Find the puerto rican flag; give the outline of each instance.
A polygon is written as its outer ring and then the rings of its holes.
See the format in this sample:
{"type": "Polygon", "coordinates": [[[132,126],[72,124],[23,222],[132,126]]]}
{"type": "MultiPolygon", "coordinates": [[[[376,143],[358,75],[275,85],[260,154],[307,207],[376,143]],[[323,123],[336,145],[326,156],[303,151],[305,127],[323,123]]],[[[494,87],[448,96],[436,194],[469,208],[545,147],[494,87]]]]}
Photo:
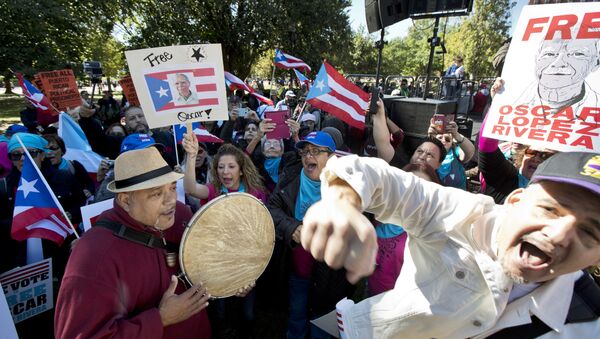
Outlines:
{"type": "Polygon", "coordinates": [[[39,91],[36,87],[23,77],[21,73],[17,72],[15,74],[18,79],[20,87],[21,87],[23,94],[36,109],[38,113],[38,121],[40,124],[47,125],[56,122],[58,119],[58,115],[55,110],[50,101],[44,94],[39,91]]]}
{"type": "Polygon", "coordinates": [[[144,78],[147,85],[154,108],[156,112],[162,112],[179,109],[184,108],[197,108],[201,110],[210,106],[214,106],[219,104],[217,89],[217,83],[215,67],[205,67],[203,68],[184,68],[144,74],[144,78]],[[190,81],[190,90],[199,100],[186,104],[177,104],[176,99],[180,96],[174,85],[176,81],[176,74],[185,74],[190,81]]]}
{"type": "Polygon", "coordinates": [[[287,69],[296,68],[301,70],[305,72],[310,72],[311,70],[310,66],[307,65],[304,61],[300,59],[285,53],[278,49],[276,49],[275,54],[274,62],[275,66],[283,69],[287,69]]]}
{"type": "Polygon", "coordinates": [[[246,84],[246,83],[234,75],[226,71],[225,72],[225,81],[227,86],[233,91],[239,89],[241,89],[256,97],[260,101],[269,105],[274,105],[273,101],[268,98],[256,93],[254,89],[246,84]]]}
{"type": "Polygon", "coordinates": [[[67,151],[63,157],[68,160],[75,160],[81,163],[94,180],[102,157],[98,154],[92,151],[91,147],[85,134],[77,122],[74,121],[68,114],[64,112],[60,114],[58,133],[63,140],[67,151]]]}
{"type": "Polygon", "coordinates": [[[23,241],[29,238],[40,238],[50,240],[56,243],[60,246],[68,235],[74,233],[62,212],[62,207],[32,159],[28,151],[25,157],[19,184],[16,194],[11,233],[13,239],[19,241],[23,241]]]}
{"type": "MultiPolygon", "coordinates": [[[[223,140],[208,132],[204,126],[202,126],[200,122],[193,122],[192,125],[192,129],[197,138],[199,142],[218,143],[223,143],[223,140]]],[[[175,141],[177,144],[181,144],[185,133],[186,133],[186,124],[180,124],[178,125],[173,125],[175,141]]]]}
{"type": "Polygon", "coordinates": [[[310,90],[310,80],[304,75],[300,72],[298,70],[294,69],[294,72],[300,84],[305,83],[308,89],[309,88],[310,90]]]}
{"type": "Polygon", "coordinates": [[[368,108],[370,99],[369,94],[364,91],[346,79],[330,65],[324,62],[319,71],[307,96],[307,100],[312,106],[325,111],[337,117],[352,126],[363,130],[365,126],[365,112],[368,108]]]}

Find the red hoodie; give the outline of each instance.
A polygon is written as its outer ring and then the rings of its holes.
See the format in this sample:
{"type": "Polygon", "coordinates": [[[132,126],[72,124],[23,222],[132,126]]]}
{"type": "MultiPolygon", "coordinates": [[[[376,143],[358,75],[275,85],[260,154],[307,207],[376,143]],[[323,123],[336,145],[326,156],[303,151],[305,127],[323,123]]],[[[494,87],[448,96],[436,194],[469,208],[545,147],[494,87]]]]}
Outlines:
{"type": "MultiPolygon", "coordinates": [[[[146,247],[115,236],[110,230],[100,227],[93,227],[77,243],[69,260],[59,293],[55,313],[55,337],[60,338],[187,338],[211,338],[211,329],[205,309],[185,321],[163,328],[158,308],[161,299],[170,284],[170,276],[178,274],[178,267],[171,268],[167,266],[163,249],[146,247]]],[[[179,244],[185,227],[192,216],[190,208],[177,201],[174,226],[164,232],[165,239],[179,244]]],[[[113,209],[104,212],[99,218],[118,222],[138,230],[149,230],[133,219],[115,203],[113,209]]],[[[175,294],[184,292],[184,286],[180,281],[175,294]]]]}

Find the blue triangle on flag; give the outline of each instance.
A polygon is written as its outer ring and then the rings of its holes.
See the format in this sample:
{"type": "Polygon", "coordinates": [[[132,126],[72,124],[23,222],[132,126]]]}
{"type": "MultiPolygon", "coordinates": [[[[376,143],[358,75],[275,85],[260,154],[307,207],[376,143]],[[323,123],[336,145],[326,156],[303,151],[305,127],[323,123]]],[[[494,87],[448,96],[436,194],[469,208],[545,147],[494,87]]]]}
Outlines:
{"type": "Polygon", "coordinates": [[[308,100],[328,93],[332,90],[329,86],[327,70],[324,63],[322,65],[318,73],[308,94],[306,99],[308,100]]]}
{"type": "Polygon", "coordinates": [[[149,90],[150,94],[155,110],[160,110],[164,106],[171,102],[173,98],[170,87],[168,82],[163,80],[158,79],[152,76],[152,74],[148,74],[144,76],[149,90]]]}

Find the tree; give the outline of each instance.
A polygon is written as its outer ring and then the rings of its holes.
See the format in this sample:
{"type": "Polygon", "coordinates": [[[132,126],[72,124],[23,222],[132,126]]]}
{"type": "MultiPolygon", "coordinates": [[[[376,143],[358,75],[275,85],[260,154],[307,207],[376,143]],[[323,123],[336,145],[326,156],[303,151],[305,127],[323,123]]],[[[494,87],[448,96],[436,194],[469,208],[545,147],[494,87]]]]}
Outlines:
{"type": "MultiPolygon", "coordinates": [[[[471,74],[474,78],[491,75],[495,74],[492,64],[492,58],[496,51],[501,47],[508,37],[508,33],[510,28],[510,10],[516,3],[509,0],[475,0],[473,13],[459,24],[457,29],[454,33],[450,34],[446,45],[450,53],[458,54],[462,54],[465,64],[466,71],[471,74]]],[[[450,59],[446,66],[453,60],[450,59]]]]}
{"type": "Polygon", "coordinates": [[[37,71],[72,67],[80,63],[87,39],[88,31],[93,30],[109,35],[112,28],[112,22],[100,13],[96,15],[95,6],[97,2],[89,0],[42,0],[32,1],[6,0],[0,2],[0,25],[4,28],[0,34],[0,56],[0,73],[5,76],[6,93],[10,93],[10,80],[12,76],[11,69],[30,75],[37,71]]]}
{"type": "Polygon", "coordinates": [[[155,47],[159,46],[201,43],[221,43],[225,68],[243,79],[250,74],[251,66],[267,51],[279,47],[288,53],[302,58],[311,65],[319,64],[324,56],[335,53],[328,52],[349,45],[351,31],[348,22],[348,17],[344,10],[351,3],[347,0],[308,0],[301,2],[277,0],[182,0],[173,2],[155,1],[131,1],[121,4],[124,15],[118,24],[127,32],[126,39],[130,48],[155,47]],[[314,13],[327,13],[326,20],[314,20],[314,13]]]}
{"type": "Polygon", "coordinates": [[[104,75],[107,79],[108,89],[111,90],[111,78],[115,78],[118,77],[125,67],[124,51],[125,47],[124,44],[116,40],[114,36],[106,36],[103,34],[91,33],[90,43],[83,55],[85,59],[97,61],[101,62],[104,75]]]}

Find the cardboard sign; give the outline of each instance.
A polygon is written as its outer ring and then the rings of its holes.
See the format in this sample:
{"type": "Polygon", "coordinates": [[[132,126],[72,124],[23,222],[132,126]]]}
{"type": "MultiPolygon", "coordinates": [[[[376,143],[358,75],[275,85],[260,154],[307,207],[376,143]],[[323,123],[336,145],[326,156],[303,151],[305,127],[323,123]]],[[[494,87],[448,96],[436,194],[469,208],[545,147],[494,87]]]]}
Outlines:
{"type": "Polygon", "coordinates": [[[52,263],[51,259],[45,259],[45,260],[12,270],[0,275],[0,280],[7,303],[15,324],[53,308],[52,263]]]}
{"type": "Polygon", "coordinates": [[[131,76],[128,75],[119,80],[119,83],[122,88],[124,96],[125,96],[131,106],[140,106],[140,104],[131,76]]]}
{"type": "Polygon", "coordinates": [[[190,122],[220,120],[228,120],[225,83],[221,48],[220,44],[172,46],[147,49],[126,51],[125,53],[137,95],[149,126],[155,128],[190,122]]]}
{"type": "Polygon", "coordinates": [[[505,81],[504,91],[496,95],[489,112],[483,135],[491,138],[564,151],[600,152],[600,60],[598,47],[600,42],[600,4],[591,2],[545,5],[531,5],[524,8],[519,18],[505,62],[502,77],[505,81]]]}
{"type": "Polygon", "coordinates": [[[56,108],[61,111],[65,111],[81,106],[81,99],[75,79],[73,71],[69,69],[61,70],[38,73],[44,92],[44,93],[56,108]]]}

